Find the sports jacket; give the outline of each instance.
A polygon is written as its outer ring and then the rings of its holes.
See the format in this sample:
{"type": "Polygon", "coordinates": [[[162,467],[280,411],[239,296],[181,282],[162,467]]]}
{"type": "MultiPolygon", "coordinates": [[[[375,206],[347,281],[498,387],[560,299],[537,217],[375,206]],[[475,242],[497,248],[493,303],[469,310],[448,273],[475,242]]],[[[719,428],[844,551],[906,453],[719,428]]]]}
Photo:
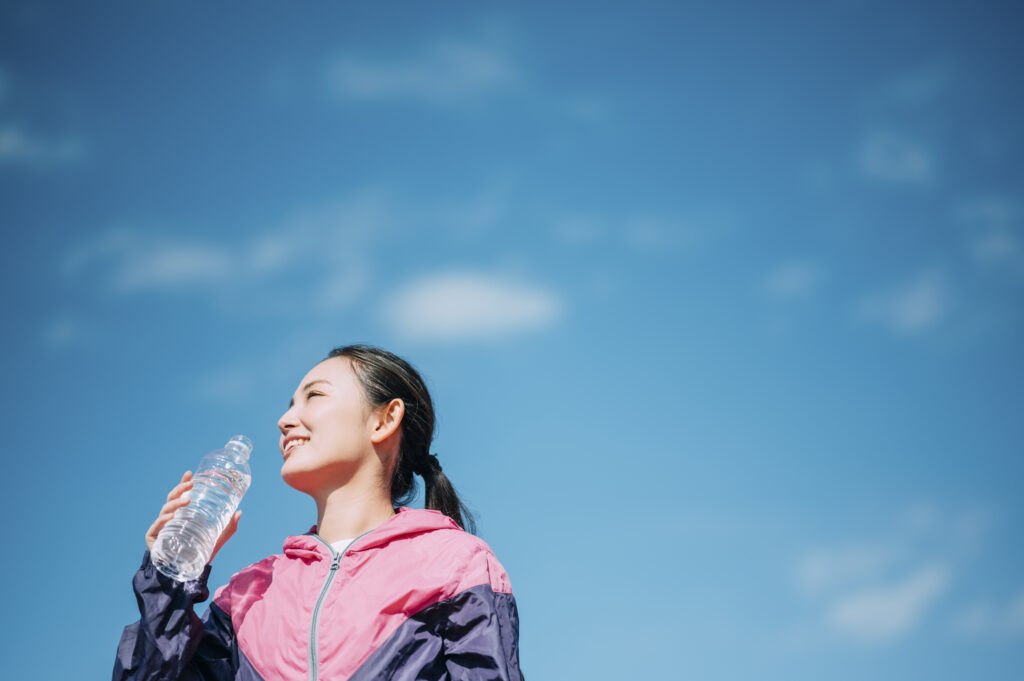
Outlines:
{"type": "Polygon", "coordinates": [[[199,680],[206,681],[357,681],[382,680],[522,681],[518,660],[518,613],[508,577],[486,543],[459,528],[453,520],[437,511],[401,508],[395,516],[353,542],[342,555],[313,532],[287,538],[283,551],[242,570],[217,592],[201,621],[193,612],[192,604],[206,600],[209,566],[200,578],[181,584],[156,571],[147,552],[133,582],[142,619],[125,628],[118,649],[113,681],[199,680]]]}

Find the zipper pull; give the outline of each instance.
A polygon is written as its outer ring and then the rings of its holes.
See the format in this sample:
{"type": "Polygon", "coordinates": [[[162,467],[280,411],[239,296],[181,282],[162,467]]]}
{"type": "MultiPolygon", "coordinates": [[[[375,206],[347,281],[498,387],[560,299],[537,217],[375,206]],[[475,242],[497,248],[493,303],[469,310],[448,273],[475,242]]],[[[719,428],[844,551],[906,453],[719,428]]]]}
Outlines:
{"type": "Polygon", "coordinates": [[[333,572],[337,570],[340,564],[341,557],[342,557],[340,553],[336,553],[332,558],[330,569],[333,572]]]}

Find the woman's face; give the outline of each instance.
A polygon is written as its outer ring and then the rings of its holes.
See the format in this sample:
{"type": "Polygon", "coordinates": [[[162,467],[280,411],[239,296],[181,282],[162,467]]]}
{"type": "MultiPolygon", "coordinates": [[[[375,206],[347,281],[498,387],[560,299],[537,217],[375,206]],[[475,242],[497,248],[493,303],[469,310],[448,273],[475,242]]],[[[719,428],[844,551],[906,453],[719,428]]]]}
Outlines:
{"type": "Polygon", "coordinates": [[[279,419],[280,445],[284,460],[281,472],[284,482],[301,491],[316,494],[347,480],[367,462],[377,460],[370,437],[373,430],[373,411],[366,403],[349,358],[337,357],[325,360],[313,367],[301,381],[289,408],[279,419]]]}

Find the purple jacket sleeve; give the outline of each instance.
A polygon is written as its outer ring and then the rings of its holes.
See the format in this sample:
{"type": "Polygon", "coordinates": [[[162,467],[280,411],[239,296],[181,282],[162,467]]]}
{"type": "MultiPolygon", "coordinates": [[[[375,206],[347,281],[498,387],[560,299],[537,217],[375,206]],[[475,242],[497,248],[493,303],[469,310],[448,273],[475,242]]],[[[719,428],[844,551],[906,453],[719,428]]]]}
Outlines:
{"type": "Polygon", "coordinates": [[[445,662],[451,681],[524,681],[519,666],[518,643],[518,610],[512,593],[495,593],[488,585],[481,585],[462,592],[448,601],[450,608],[444,630],[443,639],[445,662]]]}
{"type": "Polygon", "coordinates": [[[232,681],[238,666],[238,652],[230,617],[212,603],[201,620],[193,611],[193,605],[205,600],[209,594],[206,584],[210,570],[209,565],[197,580],[182,583],[165,576],[154,567],[147,550],[140,568],[132,581],[141,616],[140,620],[126,627],[119,643],[112,681],[232,681]]]}

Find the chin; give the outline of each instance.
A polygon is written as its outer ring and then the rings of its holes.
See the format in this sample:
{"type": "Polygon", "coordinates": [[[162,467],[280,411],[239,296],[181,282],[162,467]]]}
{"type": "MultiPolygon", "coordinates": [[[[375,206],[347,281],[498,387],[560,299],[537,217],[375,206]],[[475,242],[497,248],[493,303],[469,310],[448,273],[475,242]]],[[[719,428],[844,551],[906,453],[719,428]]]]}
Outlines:
{"type": "Polygon", "coordinates": [[[336,462],[329,466],[320,465],[311,467],[302,465],[301,459],[287,459],[283,464],[281,470],[281,478],[288,485],[296,490],[315,497],[322,492],[340,487],[350,480],[358,466],[348,465],[340,465],[336,462]]]}
{"type": "Polygon", "coordinates": [[[309,493],[314,489],[314,483],[317,477],[316,472],[303,469],[294,465],[290,465],[291,462],[285,461],[281,469],[281,478],[286,484],[300,492],[309,493]]]}

